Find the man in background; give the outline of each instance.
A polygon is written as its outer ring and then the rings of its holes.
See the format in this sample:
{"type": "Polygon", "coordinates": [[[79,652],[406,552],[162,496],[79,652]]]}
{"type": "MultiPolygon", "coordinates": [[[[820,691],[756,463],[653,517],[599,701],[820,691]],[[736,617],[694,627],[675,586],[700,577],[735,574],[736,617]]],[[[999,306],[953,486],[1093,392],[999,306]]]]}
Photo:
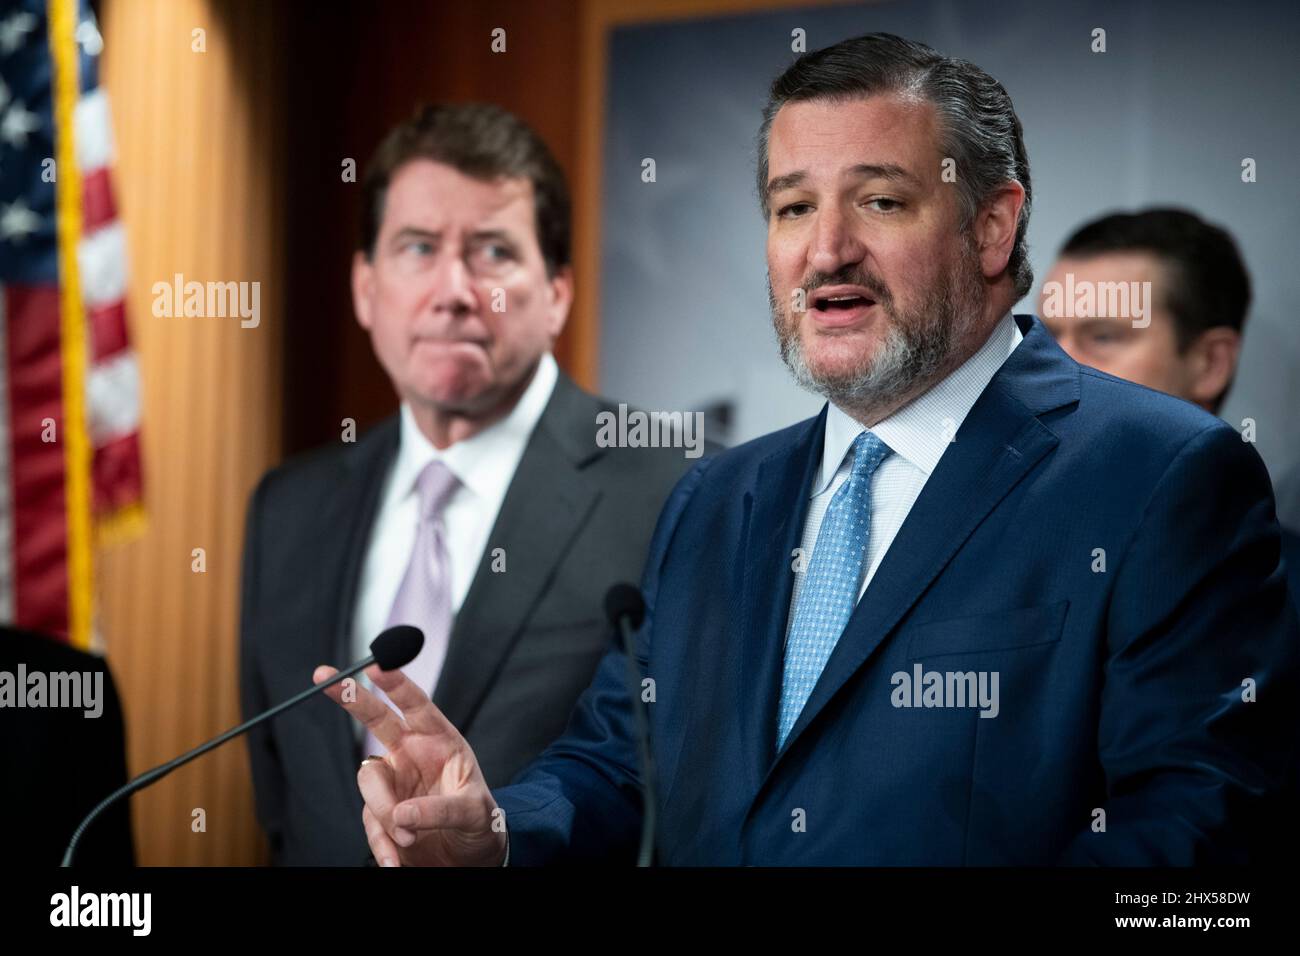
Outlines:
{"type": "Polygon", "coordinates": [[[1250,280],[1233,238],[1224,230],[1180,209],[1152,209],[1139,212],[1111,214],[1084,225],[1068,238],[1045,281],[1039,311],[1042,320],[1064,350],[1077,362],[1195,403],[1217,413],[1232,382],[1241,348],[1242,332],[1251,297],[1250,280]],[[1061,297],[1064,309],[1052,302],[1053,289],[1105,289],[1116,282],[1130,289],[1149,289],[1149,298],[1128,297],[1130,307],[1111,315],[1103,304],[1084,310],[1076,308],[1077,297],[1061,297]]]}
{"type": "MultiPolygon", "coordinates": [[[[1039,310],[1043,322],[1066,352],[1079,363],[1184,399],[1217,414],[1234,379],[1251,295],[1250,279],[1236,244],[1228,232],[1183,209],[1159,208],[1130,213],[1113,213],[1083,225],[1067,239],[1043,286],[1039,310]],[[1097,291],[1119,283],[1130,289],[1149,289],[1150,296],[1129,297],[1130,307],[1119,314],[1100,314],[1103,295],[1097,291]],[[1053,293],[1066,289],[1081,290],[1090,285],[1096,305],[1083,316],[1075,306],[1077,295],[1053,300],[1053,293]],[[1142,315],[1132,306],[1140,302],[1142,315]]],[[[1282,538],[1293,602],[1300,607],[1300,536],[1284,526],[1282,538]]],[[[1282,494],[1279,486],[1278,512],[1282,514],[1282,494]]]]}
{"type": "MultiPolygon", "coordinates": [[[[610,640],[601,601],[610,584],[639,577],[656,516],[672,484],[689,463],[683,449],[599,447],[598,414],[612,407],[577,387],[550,355],[573,301],[569,198],[563,174],[542,140],[518,118],[493,106],[428,107],[392,131],[378,148],[365,177],[363,228],[351,270],[354,310],[401,401],[401,410],[354,443],[341,442],[276,468],[261,481],[249,506],[243,582],[241,686],[245,717],[261,711],[303,689],[319,659],[361,659],[375,635],[394,623],[414,624],[426,634],[421,655],[404,670],[472,739],[487,780],[503,786],[559,733],[610,640]]],[[[384,754],[380,741],[361,739],[343,712],[320,697],[251,732],[250,745],[258,814],[278,863],[361,865],[368,857],[355,769],[364,754],[384,754]]]]}

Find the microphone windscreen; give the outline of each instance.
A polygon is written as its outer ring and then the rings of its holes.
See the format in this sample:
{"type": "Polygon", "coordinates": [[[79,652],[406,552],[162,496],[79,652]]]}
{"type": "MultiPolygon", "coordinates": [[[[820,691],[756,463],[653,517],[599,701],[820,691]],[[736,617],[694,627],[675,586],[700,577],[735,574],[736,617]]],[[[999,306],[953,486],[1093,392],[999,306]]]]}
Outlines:
{"type": "Polygon", "coordinates": [[[399,669],[412,661],[419,654],[424,642],[424,634],[417,628],[410,625],[396,625],[386,629],[371,642],[370,650],[382,670],[387,671],[399,669]]]}
{"type": "Polygon", "coordinates": [[[645,610],[645,603],[639,589],[630,583],[622,582],[614,585],[607,591],[604,602],[605,611],[610,624],[617,627],[618,620],[624,616],[628,617],[632,629],[640,628],[644,618],[645,610]]]}

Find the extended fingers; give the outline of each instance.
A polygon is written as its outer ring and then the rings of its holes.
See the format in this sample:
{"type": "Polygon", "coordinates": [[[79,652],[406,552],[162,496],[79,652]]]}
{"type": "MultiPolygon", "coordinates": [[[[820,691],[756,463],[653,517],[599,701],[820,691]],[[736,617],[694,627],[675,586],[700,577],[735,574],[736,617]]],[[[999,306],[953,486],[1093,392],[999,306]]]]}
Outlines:
{"type": "MultiPolygon", "coordinates": [[[[344,695],[344,682],[324,689],[324,693],[362,723],[390,751],[396,749],[405,730],[402,721],[391,708],[357,681],[353,680],[349,688],[348,700],[344,695]]],[[[333,677],[338,672],[334,668],[322,665],[316,669],[313,675],[313,681],[319,684],[333,677]]]]}
{"type": "Polygon", "coordinates": [[[365,671],[369,677],[401,711],[407,726],[418,732],[435,736],[443,735],[460,736],[455,727],[432,702],[424,691],[399,670],[383,671],[375,664],[365,671]]]}

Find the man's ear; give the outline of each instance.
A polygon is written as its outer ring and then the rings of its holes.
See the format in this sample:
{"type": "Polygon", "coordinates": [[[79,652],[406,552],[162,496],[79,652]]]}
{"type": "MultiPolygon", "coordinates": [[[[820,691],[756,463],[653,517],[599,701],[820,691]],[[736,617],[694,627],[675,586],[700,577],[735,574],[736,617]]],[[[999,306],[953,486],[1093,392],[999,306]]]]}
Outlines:
{"type": "Polygon", "coordinates": [[[1191,399],[1206,409],[1213,409],[1232,381],[1240,354],[1241,334],[1231,327],[1215,326],[1201,333],[1188,349],[1189,354],[1191,379],[1189,389],[1191,399]]]}
{"type": "Polygon", "coordinates": [[[574,296],[574,279],[572,266],[565,266],[556,270],[555,275],[548,280],[550,299],[548,310],[548,332],[553,343],[562,332],[570,312],[574,296]]]}
{"type": "Polygon", "coordinates": [[[370,305],[372,288],[374,280],[374,267],[364,252],[359,250],[354,253],[351,274],[351,289],[355,316],[360,326],[367,331],[371,329],[372,319],[370,305]]]}
{"type": "Polygon", "coordinates": [[[983,203],[974,223],[974,238],[980,258],[982,273],[988,280],[998,276],[1006,269],[1014,246],[1020,211],[1024,205],[1025,191],[1022,185],[1013,180],[1002,185],[983,203]]]}

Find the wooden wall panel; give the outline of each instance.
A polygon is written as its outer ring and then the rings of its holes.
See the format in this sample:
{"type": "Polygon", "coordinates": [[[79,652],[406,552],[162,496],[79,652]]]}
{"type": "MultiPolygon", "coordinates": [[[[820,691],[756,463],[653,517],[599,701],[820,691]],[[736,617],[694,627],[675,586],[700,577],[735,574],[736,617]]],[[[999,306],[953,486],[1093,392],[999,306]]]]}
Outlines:
{"type": "MultiPolygon", "coordinates": [[[[238,587],[243,510],[253,483],[280,455],[282,295],[282,26],[273,4],[195,0],[109,0],[103,5],[104,83],[111,99],[117,143],[116,185],[130,253],[129,315],[141,366],[148,530],[141,538],[100,554],[100,630],[124,701],[130,770],[138,774],[238,722],[237,649],[238,587]],[[187,280],[260,282],[260,320],[257,328],[242,328],[238,318],[154,317],[152,286],[178,273],[187,280]],[[206,572],[192,571],[194,548],[206,550],[206,572]],[[205,30],[206,53],[191,50],[194,29],[205,30]]],[[[239,741],[205,757],[132,798],[139,863],[191,865],[252,864],[263,858],[254,816],[245,745],[239,741]],[[206,833],[192,832],[193,809],[206,811],[206,833]]]]}

